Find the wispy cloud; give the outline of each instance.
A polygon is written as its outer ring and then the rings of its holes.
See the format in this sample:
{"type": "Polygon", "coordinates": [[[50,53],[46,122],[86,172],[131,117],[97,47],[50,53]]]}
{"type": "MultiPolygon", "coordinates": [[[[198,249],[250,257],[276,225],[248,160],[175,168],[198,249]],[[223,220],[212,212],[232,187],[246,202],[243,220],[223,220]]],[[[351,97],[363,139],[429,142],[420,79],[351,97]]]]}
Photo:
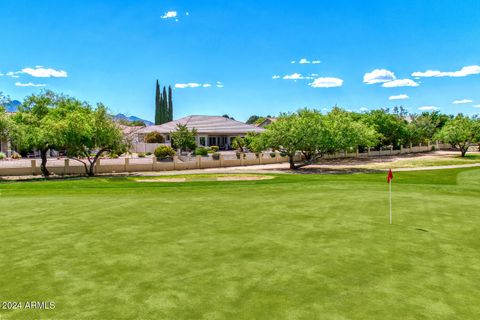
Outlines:
{"type": "Polygon", "coordinates": [[[479,105],[475,105],[472,107],[476,108],[480,108],[480,104],[479,105]]]}
{"type": "Polygon", "coordinates": [[[396,80],[394,73],[386,69],[376,69],[371,72],[367,73],[364,74],[363,81],[364,83],[369,84],[383,83],[392,81],[396,80]]]}
{"type": "Polygon", "coordinates": [[[68,75],[67,71],[61,70],[56,70],[52,68],[45,68],[41,66],[37,66],[34,68],[25,68],[20,71],[16,72],[16,74],[21,74],[19,73],[27,74],[33,77],[40,77],[44,78],[49,77],[67,77],[68,75]]]}
{"type": "Polygon", "coordinates": [[[428,70],[424,72],[413,72],[412,75],[414,77],[463,77],[471,75],[480,74],[480,66],[478,65],[474,65],[470,66],[466,66],[457,71],[445,72],[440,71],[436,70],[428,70]]]}
{"type": "Polygon", "coordinates": [[[416,82],[410,79],[398,79],[396,80],[391,81],[382,83],[382,87],[392,88],[395,87],[416,87],[420,85],[416,82]]]}
{"type": "MultiPolygon", "coordinates": [[[[302,58],[297,62],[300,64],[318,64],[322,62],[319,60],[315,60],[311,61],[306,58],[302,58]]],[[[292,64],[294,64],[298,61],[292,60],[294,61],[291,61],[292,64]]]]}
{"type": "Polygon", "coordinates": [[[163,15],[160,17],[163,19],[168,19],[177,18],[177,16],[178,16],[176,11],[169,11],[167,12],[163,15]]]}
{"type": "Polygon", "coordinates": [[[451,103],[455,104],[464,104],[473,102],[472,100],[468,99],[464,99],[460,100],[456,100],[451,103]]]}
{"type": "Polygon", "coordinates": [[[272,75],[272,79],[278,79],[282,78],[278,75],[274,75],[273,77],[272,75]]]}
{"type": "MultiPolygon", "coordinates": [[[[174,87],[178,89],[193,88],[200,88],[198,87],[208,88],[212,87],[212,84],[208,83],[179,83],[174,85],[174,87]]],[[[217,87],[219,87],[219,83],[217,81],[217,87]]],[[[221,83],[220,84],[221,86],[221,83]]]]}
{"type": "Polygon", "coordinates": [[[365,107],[361,107],[360,110],[361,112],[365,112],[369,110],[369,109],[365,107]]]}
{"type": "Polygon", "coordinates": [[[313,80],[313,82],[309,83],[309,87],[310,86],[314,88],[324,88],[339,87],[343,85],[343,80],[338,78],[330,77],[321,77],[313,80]]]}
{"type": "Polygon", "coordinates": [[[418,108],[418,110],[425,111],[434,111],[439,109],[435,106],[422,106],[418,108]]]}
{"type": "Polygon", "coordinates": [[[401,94],[397,95],[393,95],[389,97],[389,100],[400,100],[409,99],[409,96],[405,94],[401,94]]]}
{"type": "Polygon", "coordinates": [[[301,75],[302,74],[296,73],[294,73],[290,75],[286,75],[282,78],[285,80],[299,80],[304,79],[306,78],[301,75]]]}
{"type": "Polygon", "coordinates": [[[15,85],[21,87],[44,87],[47,85],[45,84],[35,84],[31,82],[27,83],[16,82],[15,85]]]}

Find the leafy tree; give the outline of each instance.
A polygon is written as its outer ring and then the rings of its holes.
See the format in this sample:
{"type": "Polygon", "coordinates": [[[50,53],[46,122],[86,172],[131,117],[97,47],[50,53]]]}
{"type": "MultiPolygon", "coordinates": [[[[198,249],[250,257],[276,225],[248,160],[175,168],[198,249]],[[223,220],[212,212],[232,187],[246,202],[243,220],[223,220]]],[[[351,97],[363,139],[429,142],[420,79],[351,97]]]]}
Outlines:
{"type": "Polygon", "coordinates": [[[53,110],[57,107],[58,101],[63,97],[47,90],[37,95],[32,95],[27,97],[17,113],[12,118],[13,125],[12,138],[13,143],[20,152],[22,150],[28,152],[39,150],[41,157],[41,171],[43,176],[48,177],[50,174],[46,166],[47,162],[47,152],[51,149],[57,149],[60,143],[61,136],[57,134],[59,124],[53,115],[53,110]]]}
{"type": "Polygon", "coordinates": [[[244,139],[243,138],[246,148],[247,146],[248,150],[257,154],[260,153],[266,149],[265,146],[265,142],[261,134],[259,133],[252,132],[248,132],[244,139]]]}
{"type": "Polygon", "coordinates": [[[471,143],[478,142],[480,128],[476,120],[460,114],[454,118],[447,122],[444,127],[440,130],[436,136],[437,139],[456,147],[460,149],[462,158],[465,156],[471,143]]]}
{"type": "Polygon", "coordinates": [[[179,148],[186,151],[189,150],[194,150],[196,147],[196,140],[195,138],[197,134],[197,130],[194,128],[191,130],[188,129],[186,125],[178,124],[177,123],[177,127],[176,131],[171,132],[171,136],[172,144],[175,148],[179,148]]]}
{"type": "Polygon", "coordinates": [[[9,96],[4,95],[3,92],[0,91],[0,107],[5,107],[9,104],[11,100],[9,96]]]}
{"type": "Polygon", "coordinates": [[[362,115],[364,122],[375,129],[374,130],[380,134],[377,147],[392,145],[394,148],[398,148],[407,142],[409,137],[409,133],[407,125],[407,122],[403,116],[399,114],[391,114],[388,109],[381,109],[377,110],[374,110],[362,115]]]}
{"type": "Polygon", "coordinates": [[[150,132],[145,135],[144,141],[147,143],[163,143],[164,141],[164,139],[160,132],[154,131],[155,132],[150,132]]]}
{"type": "Polygon", "coordinates": [[[279,151],[283,154],[289,157],[290,168],[295,169],[313,163],[326,154],[355,148],[361,145],[370,145],[375,143],[376,134],[374,130],[370,127],[361,122],[354,121],[351,115],[339,109],[332,112],[325,116],[316,110],[309,110],[305,109],[293,114],[283,114],[262,133],[266,146],[279,151]],[[294,159],[297,152],[301,152],[305,161],[296,165],[294,159]]]}
{"type": "Polygon", "coordinates": [[[249,117],[246,122],[248,124],[254,124],[256,123],[258,119],[262,118],[264,118],[257,115],[253,115],[249,117]]]}
{"type": "Polygon", "coordinates": [[[433,140],[435,135],[445,124],[450,118],[449,116],[442,114],[437,111],[431,112],[424,112],[419,115],[414,114],[410,115],[411,121],[408,125],[408,142],[413,144],[426,143],[433,140]]]}
{"type": "Polygon", "coordinates": [[[3,106],[0,106],[0,141],[3,140],[7,139],[12,126],[10,117],[7,114],[3,106]]]}
{"type": "Polygon", "coordinates": [[[245,139],[242,137],[235,137],[231,142],[232,148],[236,149],[239,152],[245,152],[245,150],[247,145],[245,139]]]}
{"type": "Polygon", "coordinates": [[[168,98],[167,93],[165,85],[163,88],[162,99],[161,103],[162,102],[161,106],[162,110],[161,109],[162,119],[161,124],[168,122],[169,115],[168,108],[168,98]]]}
{"type": "Polygon", "coordinates": [[[235,120],[234,117],[230,117],[228,114],[224,114],[223,116],[222,114],[222,117],[233,120],[235,120]]]}

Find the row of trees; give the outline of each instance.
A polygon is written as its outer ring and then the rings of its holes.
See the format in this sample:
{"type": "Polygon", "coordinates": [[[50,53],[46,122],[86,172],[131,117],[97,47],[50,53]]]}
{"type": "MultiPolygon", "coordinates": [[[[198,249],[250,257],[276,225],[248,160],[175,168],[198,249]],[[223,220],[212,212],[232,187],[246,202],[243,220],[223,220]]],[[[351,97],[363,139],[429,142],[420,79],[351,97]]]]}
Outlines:
{"type": "Polygon", "coordinates": [[[419,115],[406,115],[404,110],[399,108],[389,112],[389,110],[375,110],[368,113],[354,113],[335,107],[332,111],[325,115],[318,111],[303,109],[295,113],[283,114],[270,124],[262,134],[250,134],[242,139],[236,139],[234,145],[240,151],[247,149],[254,152],[258,152],[268,149],[276,150],[289,157],[290,167],[294,169],[313,163],[327,154],[342,151],[352,151],[372,147],[392,146],[396,148],[411,143],[415,144],[438,140],[451,144],[459,148],[463,157],[472,143],[480,143],[480,120],[475,117],[470,117],[459,114],[455,117],[441,114],[437,112],[423,113],[419,115]],[[298,164],[293,161],[298,151],[302,153],[304,161],[298,164]]]}
{"type": "Polygon", "coordinates": [[[121,154],[128,150],[128,143],[119,127],[108,113],[106,107],[102,104],[98,104],[94,107],[75,98],[55,93],[51,91],[45,91],[39,94],[27,97],[16,113],[10,116],[0,109],[0,131],[4,138],[8,138],[16,150],[21,153],[28,153],[34,151],[39,151],[41,158],[41,169],[42,175],[48,177],[50,173],[47,167],[47,157],[49,149],[65,152],[66,156],[82,163],[88,176],[93,176],[95,163],[106,152],[121,154]]]}
{"type": "Polygon", "coordinates": [[[160,86],[157,79],[156,85],[155,108],[155,125],[159,125],[173,120],[173,110],[172,89],[170,85],[168,88],[168,94],[165,85],[161,93],[160,86]]]}

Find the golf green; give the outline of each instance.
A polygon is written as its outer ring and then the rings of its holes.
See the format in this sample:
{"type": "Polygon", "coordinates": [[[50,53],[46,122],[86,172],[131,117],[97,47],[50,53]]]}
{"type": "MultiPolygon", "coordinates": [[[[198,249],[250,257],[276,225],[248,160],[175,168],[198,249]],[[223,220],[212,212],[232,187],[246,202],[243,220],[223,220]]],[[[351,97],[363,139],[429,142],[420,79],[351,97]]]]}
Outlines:
{"type": "Polygon", "coordinates": [[[144,183],[135,178],[100,178],[68,180],[0,183],[0,319],[13,319],[476,319],[480,313],[480,213],[480,169],[458,169],[393,173],[393,225],[389,225],[388,188],[385,174],[319,175],[275,175],[274,179],[253,181],[219,181],[204,179],[173,183],[164,181],[144,183]]]}

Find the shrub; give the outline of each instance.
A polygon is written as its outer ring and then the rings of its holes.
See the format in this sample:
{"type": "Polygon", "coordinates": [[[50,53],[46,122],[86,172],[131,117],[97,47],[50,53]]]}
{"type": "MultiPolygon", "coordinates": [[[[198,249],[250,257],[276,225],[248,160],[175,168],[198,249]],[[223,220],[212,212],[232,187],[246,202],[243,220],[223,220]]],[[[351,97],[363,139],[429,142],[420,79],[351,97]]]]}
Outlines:
{"type": "Polygon", "coordinates": [[[114,159],[120,158],[118,157],[120,156],[116,153],[109,153],[109,158],[114,159]]]}
{"type": "Polygon", "coordinates": [[[217,146],[211,146],[210,149],[214,152],[218,152],[219,151],[219,147],[217,146]]]}
{"type": "Polygon", "coordinates": [[[158,132],[154,131],[155,132],[150,132],[145,135],[144,140],[147,143],[164,143],[164,139],[162,135],[158,132]]]}
{"type": "Polygon", "coordinates": [[[161,145],[155,149],[154,154],[157,158],[162,159],[168,158],[172,158],[176,153],[174,149],[172,147],[164,145],[161,145]]]}
{"type": "Polygon", "coordinates": [[[138,155],[139,158],[144,158],[145,157],[145,153],[141,152],[139,152],[138,155]]]}
{"type": "Polygon", "coordinates": [[[21,159],[22,157],[19,153],[15,152],[13,152],[11,156],[12,159],[21,159]]]}
{"type": "Polygon", "coordinates": [[[212,154],[212,159],[215,160],[220,160],[220,153],[216,152],[212,154]]]}
{"type": "Polygon", "coordinates": [[[6,158],[6,157],[5,153],[1,152],[0,153],[0,160],[2,160],[6,158]]]}
{"type": "Polygon", "coordinates": [[[270,155],[271,158],[275,158],[276,157],[276,153],[275,152],[271,152],[270,155]]]}
{"type": "Polygon", "coordinates": [[[203,147],[200,147],[196,149],[195,150],[194,154],[197,156],[207,156],[208,154],[208,149],[203,147]]]}
{"type": "Polygon", "coordinates": [[[152,152],[146,152],[145,155],[148,156],[152,155],[152,152]]]}

